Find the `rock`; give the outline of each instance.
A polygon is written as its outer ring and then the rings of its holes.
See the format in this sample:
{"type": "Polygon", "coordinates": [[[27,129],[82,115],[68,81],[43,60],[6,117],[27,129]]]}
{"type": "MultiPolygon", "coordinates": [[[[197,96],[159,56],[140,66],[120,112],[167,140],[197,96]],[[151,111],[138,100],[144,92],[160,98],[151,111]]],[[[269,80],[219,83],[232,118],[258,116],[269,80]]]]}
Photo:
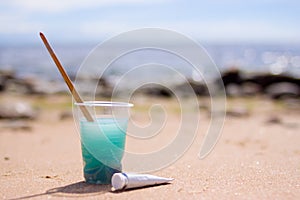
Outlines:
{"type": "Polygon", "coordinates": [[[32,127],[27,123],[23,121],[6,121],[8,122],[1,123],[0,128],[5,129],[16,130],[31,131],[32,129],[32,127]]]}
{"type": "Polygon", "coordinates": [[[6,91],[13,92],[20,94],[25,94],[29,93],[29,94],[32,92],[28,92],[33,90],[31,83],[26,80],[20,79],[12,79],[8,81],[7,82],[6,87],[6,91]]]}
{"type": "Polygon", "coordinates": [[[266,120],[266,123],[269,124],[282,124],[282,120],[277,116],[271,116],[270,118],[266,120]]]}
{"type": "Polygon", "coordinates": [[[25,78],[17,78],[7,81],[6,86],[6,90],[12,92],[14,92],[20,94],[28,94],[33,95],[31,94],[45,95],[62,93],[66,93],[68,91],[67,87],[65,83],[61,81],[48,81],[42,80],[36,77],[27,77],[25,78]]]}
{"type": "Polygon", "coordinates": [[[263,74],[259,75],[253,76],[247,79],[246,81],[250,82],[255,83],[261,86],[262,89],[264,90],[269,86],[276,83],[282,83],[282,82],[295,84],[296,85],[299,87],[300,87],[300,79],[295,78],[288,75],[280,74],[281,75],[266,74],[263,74]]]}
{"type": "Polygon", "coordinates": [[[59,118],[60,120],[64,120],[73,118],[73,113],[70,111],[63,111],[62,113],[61,111],[59,118]]]}
{"type": "Polygon", "coordinates": [[[4,91],[6,90],[8,81],[12,79],[15,79],[15,71],[11,70],[0,70],[0,92],[4,91]]]}
{"type": "Polygon", "coordinates": [[[247,117],[251,114],[250,113],[245,107],[236,107],[231,109],[230,109],[226,111],[226,116],[233,117],[247,117]]]}
{"type": "Polygon", "coordinates": [[[281,82],[279,83],[274,83],[267,87],[266,90],[265,89],[267,95],[273,99],[277,99],[289,97],[295,98],[300,96],[300,87],[297,85],[293,83],[285,82],[281,82]]]}
{"type": "MultiPolygon", "coordinates": [[[[271,97],[275,99],[281,96],[293,96],[295,94],[299,95],[300,79],[288,75],[282,74],[278,75],[268,74],[250,75],[252,74],[244,74],[237,69],[234,68],[222,73],[222,77],[221,77],[227,93],[230,96],[237,96],[246,95],[246,96],[259,94],[264,93],[272,93],[271,97]],[[280,89],[272,88],[274,84],[280,84],[285,83],[280,86],[280,89]],[[283,90],[287,90],[286,94],[283,90]],[[270,87],[273,89],[270,92],[270,87]],[[299,89],[294,89],[297,87],[299,89]],[[287,87],[287,83],[289,84],[287,87]]],[[[277,88],[279,85],[276,85],[277,88]]]]}
{"type": "Polygon", "coordinates": [[[14,79],[16,76],[16,72],[14,70],[8,69],[0,69],[0,77],[4,77],[8,79],[14,79]]]}
{"type": "Polygon", "coordinates": [[[112,98],[113,90],[113,88],[111,87],[105,87],[100,85],[100,86],[97,87],[95,92],[95,96],[105,98],[112,98]]]}
{"type": "Polygon", "coordinates": [[[206,111],[210,111],[210,106],[206,104],[200,104],[199,107],[200,110],[206,111]]]}
{"type": "Polygon", "coordinates": [[[193,81],[189,81],[189,83],[192,88],[197,96],[207,96],[209,93],[207,88],[206,85],[193,81]]]}
{"type": "Polygon", "coordinates": [[[25,94],[30,94],[47,95],[54,94],[64,93],[68,92],[68,89],[65,83],[61,81],[47,81],[41,80],[37,78],[25,78],[27,79],[20,80],[21,84],[26,86],[25,94]]]}
{"type": "Polygon", "coordinates": [[[262,92],[262,88],[258,84],[249,82],[246,82],[242,84],[241,87],[241,88],[243,95],[248,96],[252,96],[260,94],[262,92]]]}
{"type": "Polygon", "coordinates": [[[0,76],[0,92],[5,91],[6,87],[6,79],[5,78],[0,76]]]}
{"type": "Polygon", "coordinates": [[[41,178],[50,179],[54,179],[58,177],[58,175],[44,175],[46,176],[41,176],[41,178]]]}
{"type": "Polygon", "coordinates": [[[242,78],[240,70],[236,69],[237,68],[233,68],[227,71],[222,73],[222,78],[221,76],[224,85],[225,87],[230,84],[236,84],[238,85],[242,83],[242,78]]]}
{"type": "Polygon", "coordinates": [[[154,96],[161,97],[169,98],[173,96],[173,94],[171,90],[165,87],[158,85],[154,84],[156,85],[151,85],[145,86],[141,88],[140,88],[138,92],[140,92],[146,94],[150,96],[154,96]]]}
{"type": "Polygon", "coordinates": [[[110,80],[105,77],[101,77],[100,79],[96,77],[90,76],[76,76],[76,80],[75,83],[78,90],[81,95],[90,95],[92,90],[93,92],[94,90],[94,95],[100,98],[102,97],[106,98],[110,98],[112,97],[113,89],[114,89],[113,84],[113,80],[110,80]]]}
{"type": "Polygon", "coordinates": [[[225,88],[226,92],[227,95],[233,97],[238,97],[243,95],[243,92],[241,88],[238,84],[232,83],[228,84],[227,84],[225,88]]]}
{"type": "Polygon", "coordinates": [[[7,103],[2,103],[0,106],[0,119],[28,119],[33,120],[37,118],[37,113],[30,104],[23,102],[5,102],[7,103]]]}
{"type": "Polygon", "coordinates": [[[184,96],[189,96],[190,90],[191,87],[193,91],[197,96],[207,96],[209,93],[207,88],[206,85],[199,82],[194,81],[192,80],[188,80],[188,82],[175,86],[174,90],[177,92],[179,92],[184,96]]]}

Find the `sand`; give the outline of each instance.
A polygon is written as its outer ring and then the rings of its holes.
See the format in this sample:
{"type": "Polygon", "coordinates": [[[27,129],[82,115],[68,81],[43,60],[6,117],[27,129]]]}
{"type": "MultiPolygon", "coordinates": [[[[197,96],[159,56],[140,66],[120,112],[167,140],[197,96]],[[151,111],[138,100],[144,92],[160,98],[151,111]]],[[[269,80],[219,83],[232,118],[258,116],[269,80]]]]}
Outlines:
{"type": "MultiPolygon", "coordinates": [[[[110,190],[111,186],[92,185],[84,183],[83,178],[80,142],[73,118],[60,120],[59,116],[62,111],[71,110],[70,106],[60,107],[71,98],[61,98],[59,106],[49,106],[50,97],[40,101],[30,98],[26,100],[42,105],[39,120],[28,122],[33,130],[14,130],[7,128],[0,128],[0,199],[83,199],[217,199],[300,199],[300,110],[289,109],[278,103],[274,103],[269,100],[261,98],[255,99],[233,99],[228,101],[228,108],[238,104],[245,107],[249,110],[249,115],[236,117],[227,115],[221,137],[211,154],[201,161],[197,156],[210,120],[207,114],[201,115],[201,125],[196,139],[189,150],[178,160],[167,168],[151,173],[157,175],[176,178],[171,184],[156,186],[115,193],[110,190]],[[280,120],[270,120],[274,116],[280,120]]],[[[137,149],[143,149],[143,144],[128,140],[127,147],[130,145],[137,149]]],[[[164,133],[172,133],[172,125],[166,127],[164,133]]],[[[176,117],[170,114],[170,119],[176,123],[176,117]]],[[[174,100],[158,100],[164,102],[171,102],[174,100]]],[[[141,121],[145,119],[138,117],[141,121]]]]}

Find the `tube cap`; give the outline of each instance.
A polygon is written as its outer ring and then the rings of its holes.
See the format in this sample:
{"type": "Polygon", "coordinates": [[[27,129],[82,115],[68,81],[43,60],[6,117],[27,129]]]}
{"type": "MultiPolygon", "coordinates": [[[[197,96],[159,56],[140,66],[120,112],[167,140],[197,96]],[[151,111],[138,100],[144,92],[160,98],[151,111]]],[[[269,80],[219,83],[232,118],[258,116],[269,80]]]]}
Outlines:
{"type": "Polygon", "coordinates": [[[111,181],[112,187],[116,190],[120,190],[125,188],[128,182],[128,180],[126,176],[124,174],[120,173],[115,173],[112,177],[111,181]]]}

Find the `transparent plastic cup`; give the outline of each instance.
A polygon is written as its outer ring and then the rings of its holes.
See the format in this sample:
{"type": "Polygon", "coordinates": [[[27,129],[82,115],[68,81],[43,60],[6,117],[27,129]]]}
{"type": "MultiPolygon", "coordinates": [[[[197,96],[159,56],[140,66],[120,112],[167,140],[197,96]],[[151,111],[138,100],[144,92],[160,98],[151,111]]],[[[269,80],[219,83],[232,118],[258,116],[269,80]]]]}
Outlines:
{"type": "Polygon", "coordinates": [[[83,169],[85,181],[89,183],[100,184],[109,184],[113,174],[122,171],[122,156],[123,158],[125,144],[127,127],[129,118],[129,110],[133,105],[133,104],[121,102],[93,101],[89,101],[81,103],[75,103],[76,109],[76,113],[75,117],[77,122],[79,123],[80,133],[83,164],[83,169]],[[80,110],[80,106],[85,106],[93,117],[94,121],[87,121],[80,110]]]}

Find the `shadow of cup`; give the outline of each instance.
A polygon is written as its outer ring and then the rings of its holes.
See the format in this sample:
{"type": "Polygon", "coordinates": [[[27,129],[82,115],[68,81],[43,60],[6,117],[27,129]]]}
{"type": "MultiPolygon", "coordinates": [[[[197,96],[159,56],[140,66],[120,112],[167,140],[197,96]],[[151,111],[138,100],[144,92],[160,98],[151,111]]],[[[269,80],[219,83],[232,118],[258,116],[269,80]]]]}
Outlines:
{"type": "Polygon", "coordinates": [[[91,196],[100,195],[111,191],[111,186],[109,185],[103,185],[89,184],[83,181],[82,181],[80,182],[79,182],[64,186],[51,189],[43,193],[30,195],[16,198],[11,198],[10,200],[30,199],[43,196],[48,195],[60,197],[76,197],[83,198],[87,196],[91,196]]]}
{"type": "Polygon", "coordinates": [[[83,181],[75,183],[61,187],[55,188],[48,190],[47,190],[46,194],[56,196],[67,196],[80,197],[97,195],[107,193],[105,192],[110,192],[111,186],[109,185],[102,185],[90,184],[83,181]]]}

